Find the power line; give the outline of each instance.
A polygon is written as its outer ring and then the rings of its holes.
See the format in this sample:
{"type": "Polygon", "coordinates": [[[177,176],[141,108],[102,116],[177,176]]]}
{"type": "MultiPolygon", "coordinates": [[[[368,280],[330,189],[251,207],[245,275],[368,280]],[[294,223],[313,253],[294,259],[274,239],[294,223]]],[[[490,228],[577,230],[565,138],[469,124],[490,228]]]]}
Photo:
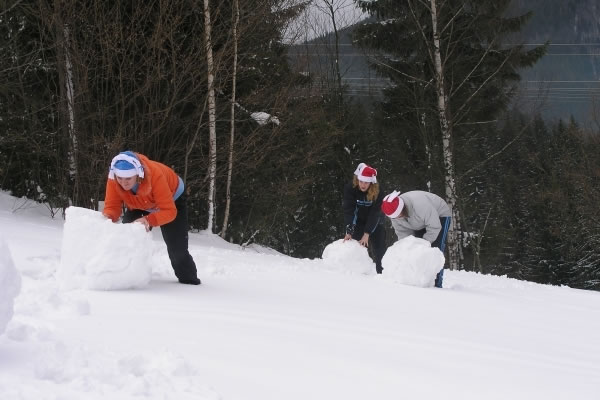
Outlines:
{"type": "MultiPolygon", "coordinates": [[[[520,82],[533,83],[595,83],[600,84],[600,80],[523,80],[520,82]]],[[[342,80],[364,80],[379,81],[383,82],[388,80],[386,78],[362,77],[343,77],[342,80]]]]}
{"type": "MultiPolygon", "coordinates": [[[[304,57],[329,57],[333,58],[334,54],[325,52],[321,53],[292,52],[287,54],[291,57],[295,57],[299,58],[304,57]]],[[[545,56],[560,56],[564,57],[575,56],[590,56],[595,57],[600,56],[600,53],[546,53],[545,56]]],[[[364,53],[347,53],[341,52],[339,54],[339,58],[350,57],[365,57],[363,58],[373,57],[373,55],[368,55],[364,53]]]]}
{"type": "MultiPolygon", "coordinates": [[[[574,87],[570,87],[568,88],[542,88],[542,90],[552,91],[557,92],[579,91],[592,92],[599,91],[600,93],[600,87],[598,88],[588,88],[574,87]]],[[[538,91],[541,89],[537,88],[524,88],[524,90],[531,91],[538,91]]]]}
{"type": "MultiPolygon", "coordinates": [[[[548,46],[600,46],[600,43],[549,43],[548,46]]],[[[543,43],[527,43],[521,45],[528,46],[542,46],[545,44],[543,43]]],[[[510,44],[513,45],[518,45],[516,44],[510,44]]]]}
{"type": "MultiPolygon", "coordinates": [[[[549,47],[555,46],[600,46],[600,43],[553,43],[551,42],[547,44],[549,47]]],[[[331,43],[309,43],[297,44],[289,47],[321,46],[333,46],[336,44],[332,41],[331,43]]],[[[514,46],[520,45],[527,46],[542,46],[547,45],[544,43],[508,43],[505,45],[514,46]]],[[[337,46],[344,47],[358,47],[351,43],[341,43],[337,46]]]]}
{"type": "Polygon", "coordinates": [[[600,83],[600,80],[525,80],[521,82],[534,83],[600,83]]]}

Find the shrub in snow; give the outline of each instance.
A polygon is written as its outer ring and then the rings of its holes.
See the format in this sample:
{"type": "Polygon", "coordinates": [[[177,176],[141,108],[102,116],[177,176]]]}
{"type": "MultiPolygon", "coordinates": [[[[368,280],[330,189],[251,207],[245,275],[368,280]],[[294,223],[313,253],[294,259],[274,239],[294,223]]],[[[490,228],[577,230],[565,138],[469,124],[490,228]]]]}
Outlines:
{"type": "Polygon", "coordinates": [[[436,274],[442,269],[445,259],[441,251],[436,247],[431,247],[431,243],[426,240],[409,236],[398,241],[388,248],[382,260],[383,274],[385,277],[404,284],[421,287],[429,287],[434,286],[436,274]]]}
{"type": "Polygon", "coordinates": [[[342,238],[326,246],[323,252],[322,258],[326,269],[342,272],[346,272],[362,274],[375,274],[375,267],[374,263],[370,257],[366,248],[360,245],[358,241],[354,240],[343,241],[342,238]]]}
{"type": "Polygon", "coordinates": [[[6,327],[12,318],[14,311],[14,300],[20,292],[21,284],[21,277],[14,265],[11,254],[4,240],[0,236],[0,335],[4,333],[6,327]]]}
{"type": "Polygon", "coordinates": [[[60,264],[56,275],[62,289],[86,289],[109,290],[145,287],[151,279],[152,238],[150,234],[146,232],[144,226],[138,223],[122,224],[113,222],[105,217],[99,212],[77,207],[69,207],[66,211],[66,221],[64,225],[60,264]]]}

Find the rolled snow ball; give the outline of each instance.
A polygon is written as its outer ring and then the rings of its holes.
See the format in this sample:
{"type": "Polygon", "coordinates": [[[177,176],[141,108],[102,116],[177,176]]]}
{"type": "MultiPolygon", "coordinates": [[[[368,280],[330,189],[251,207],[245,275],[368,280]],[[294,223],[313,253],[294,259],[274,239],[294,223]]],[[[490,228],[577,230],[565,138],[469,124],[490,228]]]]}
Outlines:
{"type": "Polygon", "coordinates": [[[327,245],[323,252],[322,258],[326,269],[339,272],[359,274],[375,274],[375,266],[368,253],[368,249],[360,245],[358,241],[354,240],[345,241],[340,239],[327,245]]]}
{"type": "Polygon", "coordinates": [[[3,334],[14,313],[14,300],[20,292],[21,288],[21,277],[15,266],[9,249],[5,241],[0,236],[0,335],[3,334]]]}
{"type": "Polygon", "coordinates": [[[443,253],[436,247],[431,247],[431,244],[426,240],[410,236],[400,240],[387,249],[386,253],[382,259],[383,275],[387,278],[403,284],[420,287],[430,287],[434,286],[436,274],[443,268],[445,260],[443,253]]]}
{"type": "Polygon", "coordinates": [[[76,207],[67,207],[66,212],[66,220],[64,225],[60,264],[56,274],[57,279],[62,290],[81,289],[104,290],[115,290],[146,287],[150,281],[152,272],[151,261],[152,239],[141,223],[115,224],[97,211],[76,207]]]}

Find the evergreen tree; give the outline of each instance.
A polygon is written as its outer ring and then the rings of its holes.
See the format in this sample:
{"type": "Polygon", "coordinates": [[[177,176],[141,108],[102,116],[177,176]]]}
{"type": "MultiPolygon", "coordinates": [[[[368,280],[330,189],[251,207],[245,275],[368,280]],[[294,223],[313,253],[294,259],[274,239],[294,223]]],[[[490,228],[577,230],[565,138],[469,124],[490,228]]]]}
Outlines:
{"type": "Polygon", "coordinates": [[[4,9],[0,13],[0,105],[0,189],[9,190],[16,196],[26,196],[36,200],[48,202],[53,208],[63,206],[66,202],[63,196],[64,184],[64,173],[67,168],[65,160],[60,157],[65,143],[58,134],[57,97],[58,78],[52,62],[53,56],[52,47],[43,39],[48,33],[44,25],[39,23],[37,11],[38,2],[25,0],[4,9]]]}
{"type": "Polygon", "coordinates": [[[389,142],[398,148],[405,143],[413,147],[414,166],[435,192],[446,193],[447,200],[454,206],[455,222],[460,224],[459,213],[464,207],[460,204],[463,187],[455,187],[456,176],[470,167],[461,160],[474,161],[468,157],[473,138],[482,133],[476,128],[481,124],[494,119],[507,105],[513,93],[513,85],[519,78],[517,69],[532,65],[544,54],[544,46],[527,51],[521,46],[508,44],[508,38],[525,24],[530,14],[509,18],[505,13],[510,0],[466,1],[462,0],[446,1],[404,1],[384,0],[366,1],[356,0],[357,4],[376,19],[357,28],[356,39],[361,45],[381,52],[372,65],[378,73],[389,78],[393,84],[386,91],[383,106],[386,119],[392,123],[395,140],[389,142]]]}
{"type": "Polygon", "coordinates": [[[494,245],[486,245],[482,263],[488,266],[489,272],[542,283],[585,288],[598,288],[598,256],[595,250],[600,231],[596,201],[600,185],[598,181],[598,161],[594,136],[586,136],[572,119],[568,124],[561,121],[548,130],[539,116],[532,122],[515,111],[515,116],[504,125],[503,133],[520,132],[523,127],[527,128],[518,143],[511,152],[498,160],[496,174],[492,168],[485,184],[484,197],[494,191],[498,197],[498,213],[494,221],[495,228],[488,233],[488,238],[494,245]]]}

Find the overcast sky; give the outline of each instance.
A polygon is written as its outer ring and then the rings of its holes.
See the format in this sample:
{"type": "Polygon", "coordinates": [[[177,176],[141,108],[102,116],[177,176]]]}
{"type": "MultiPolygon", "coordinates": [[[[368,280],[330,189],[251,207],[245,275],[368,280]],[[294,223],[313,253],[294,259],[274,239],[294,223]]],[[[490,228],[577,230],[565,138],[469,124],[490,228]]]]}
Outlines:
{"type": "Polygon", "coordinates": [[[289,29],[285,36],[291,42],[301,42],[315,38],[329,32],[333,31],[333,22],[334,18],[338,30],[353,24],[364,18],[366,16],[356,5],[353,0],[312,0],[310,5],[307,9],[289,29]]]}

